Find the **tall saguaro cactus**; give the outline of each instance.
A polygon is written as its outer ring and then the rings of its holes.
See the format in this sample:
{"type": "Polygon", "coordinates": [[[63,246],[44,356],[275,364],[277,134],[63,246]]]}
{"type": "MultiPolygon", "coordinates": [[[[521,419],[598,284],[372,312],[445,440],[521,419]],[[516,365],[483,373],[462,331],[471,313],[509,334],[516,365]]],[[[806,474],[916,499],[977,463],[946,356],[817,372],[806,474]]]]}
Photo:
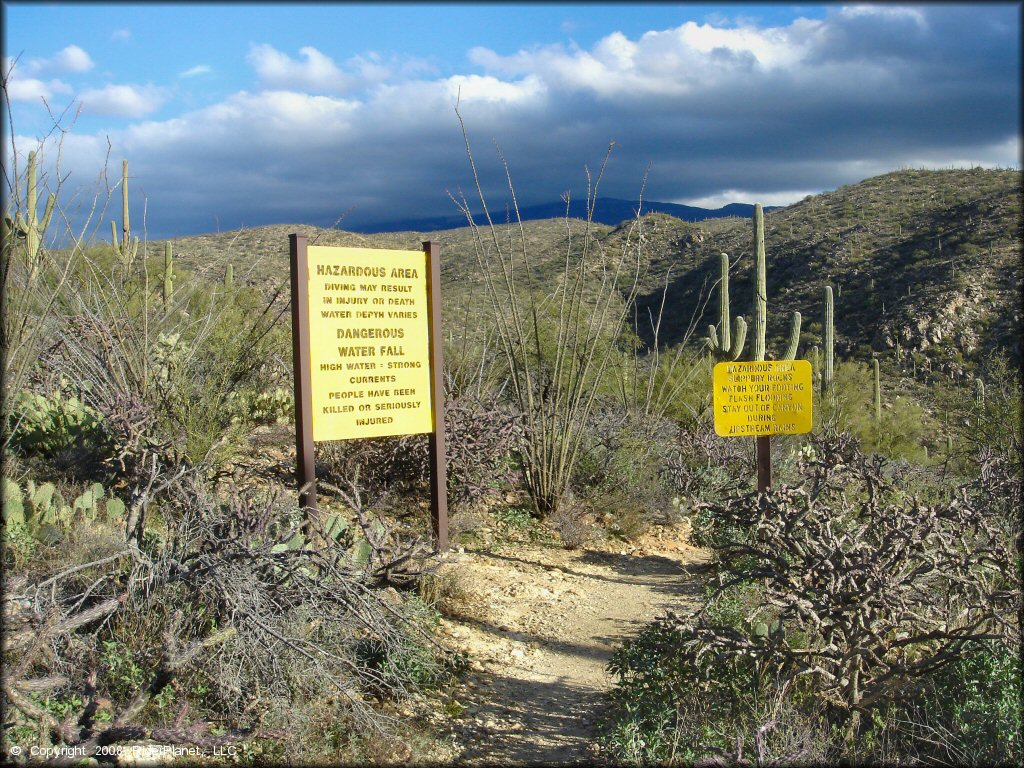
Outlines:
{"type": "Polygon", "coordinates": [[[42,219],[38,219],[38,195],[37,188],[38,180],[37,155],[35,151],[30,151],[28,155],[27,182],[25,208],[24,216],[20,210],[16,213],[14,221],[5,220],[5,225],[12,228],[14,235],[25,240],[27,255],[30,262],[34,261],[38,255],[44,234],[49,224],[55,206],[56,198],[55,193],[50,193],[47,198],[42,219]]]}
{"type": "Polygon", "coordinates": [[[879,362],[877,358],[872,358],[873,378],[873,395],[874,417],[876,421],[881,421],[881,395],[879,362]]]}
{"type": "Polygon", "coordinates": [[[123,264],[126,269],[130,267],[134,260],[138,250],[138,237],[132,238],[131,234],[128,196],[128,160],[122,160],[122,234],[120,240],[117,236],[116,223],[111,219],[112,245],[121,259],[123,264]]]}
{"type": "Polygon", "coordinates": [[[834,372],[834,302],[832,288],[829,284],[824,287],[824,302],[825,306],[824,313],[824,371],[821,381],[821,387],[823,395],[831,389],[834,372]]]}
{"type": "Polygon", "coordinates": [[[173,255],[171,241],[165,242],[164,263],[163,288],[163,300],[165,308],[169,306],[173,299],[173,292],[174,288],[173,279],[173,255]]]}
{"type": "Polygon", "coordinates": [[[764,217],[761,203],[756,203],[754,207],[754,241],[756,260],[754,279],[753,357],[754,361],[763,361],[765,357],[767,314],[766,268],[766,260],[764,238],[764,217]]]}
{"type": "Polygon", "coordinates": [[[720,310],[718,331],[714,325],[710,325],[708,331],[708,345],[713,356],[720,361],[734,361],[739,358],[745,343],[747,331],[746,322],[742,316],[735,317],[734,326],[730,329],[729,268],[729,257],[723,252],[720,256],[721,274],[719,286],[719,306],[720,310]]]}
{"type": "MultiPolygon", "coordinates": [[[[761,361],[765,360],[766,344],[767,310],[766,263],[763,208],[759,202],[754,205],[754,235],[756,260],[754,278],[753,361],[761,361]]],[[[792,312],[790,334],[782,360],[795,360],[798,347],[802,319],[800,312],[792,312]]]]}

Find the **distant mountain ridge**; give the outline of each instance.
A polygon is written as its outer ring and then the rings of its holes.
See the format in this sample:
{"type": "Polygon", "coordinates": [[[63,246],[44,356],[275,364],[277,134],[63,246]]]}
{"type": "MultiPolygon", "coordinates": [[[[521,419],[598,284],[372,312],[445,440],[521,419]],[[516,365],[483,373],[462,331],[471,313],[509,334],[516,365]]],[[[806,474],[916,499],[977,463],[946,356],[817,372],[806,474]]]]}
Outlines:
{"type": "MultiPolygon", "coordinates": [[[[616,225],[635,216],[638,206],[645,213],[664,213],[690,223],[708,219],[732,217],[750,218],[753,214],[753,204],[734,203],[715,209],[654,201],[627,200],[612,198],[598,198],[595,203],[593,217],[594,222],[610,225],[616,225]]],[[[454,229],[468,225],[464,214],[453,215],[397,220],[351,227],[350,231],[366,234],[409,231],[426,232],[454,229]]],[[[530,221],[565,217],[567,208],[563,201],[543,204],[521,207],[519,213],[522,221],[530,221]]],[[[586,219],[586,200],[572,200],[570,204],[568,214],[570,218],[586,219]]],[[[505,219],[505,209],[491,209],[491,216],[495,223],[503,223],[505,219]]],[[[476,224],[486,224],[481,210],[473,213],[476,224]]],[[[775,210],[778,206],[764,208],[766,212],[775,210]]]]}

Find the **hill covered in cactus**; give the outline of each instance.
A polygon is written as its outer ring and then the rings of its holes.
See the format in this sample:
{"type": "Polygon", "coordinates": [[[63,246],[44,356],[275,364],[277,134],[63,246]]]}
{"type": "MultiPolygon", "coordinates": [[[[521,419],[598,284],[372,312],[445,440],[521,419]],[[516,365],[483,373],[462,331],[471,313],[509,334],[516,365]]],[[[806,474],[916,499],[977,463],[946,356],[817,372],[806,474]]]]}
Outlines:
{"type": "MultiPolygon", "coordinates": [[[[874,351],[956,377],[968,374],[985,352],[1001,348],[1019,363],[1021,264],[1021,172],[980,169],[964,170],[897,170],[765,213],[766,285],[768,296],[767,358],[783,356],[793,311],[803,315],[799,356],[822,342],[823,286],[834,286],[837,355],[868,358],[874,351]]],[[[678,343],[691,323],[696,330],[690,340],[702,342],[708,325],[719,321],[716,287],[723,253],[729,254],[732,315],[751,319],[754,240],[751,219],[733,217],[688,223],[663,213],[643,216],[644,264],[638,318],[657,311],[666,290],[660,344],[678,343]]],[[[238,279],[287,294],[287,234],[304,231],[319,244],[416,249],[426,238],[441,242],[445,320],[456,332],[470,314],[485,307],[469,229],[464,227],[436,232],[394,232],[369,235],[297,225],[278,225],[174,240],[175,258],[196,272],[211,271],[211,279],[221,280],[230,262],[238,279]]],[[[554,275],[561,265],[569,238],[583,236],[584,222],[550,219],[523,223],[527,245],[540,273],[554,275]]],[[[605,247],[616,248],[625,236],[628,222],[615,226],[593,223],[590,231],[605,247]]],[[[639,322],[639,335],[651,340],[650,322],[639,322]]]]}

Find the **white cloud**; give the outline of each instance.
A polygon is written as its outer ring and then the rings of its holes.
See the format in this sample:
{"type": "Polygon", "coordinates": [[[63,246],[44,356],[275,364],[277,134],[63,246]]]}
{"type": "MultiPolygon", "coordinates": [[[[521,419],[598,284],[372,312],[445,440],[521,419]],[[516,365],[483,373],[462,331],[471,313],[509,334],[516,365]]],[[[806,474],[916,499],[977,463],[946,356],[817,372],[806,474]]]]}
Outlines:
{"type": "Polygon", "coordinates": [[[497,105],[520,104],[518,105],[534,104],[546,94],[544,84],[539,78],[531,76],[515,82],[507,82],[490,76],[468,75],[458,75],[447,79],[445,91],[452,105],[457,99],[462,103],[483,103],[497,105]]]}
{"type": "Polygon", "coordinates": [[[470,60],[487,71],[508,76],[535,75],[550,84],[571,91],[589,91],[608,99],[624,96],[653,95],[678,96],[712,90],[757,72],[764,73],[798,68],[814,45],[821,23],[803,20],[788,27],[759,29],[749,26],[731,29],[689,22],[675,29],[647,32],[634,42],[618,31],[606,36],[589,51],[555,45],[503,55],[481,46],[469,51],[470,60]]]}
{"type": "Polygon", "coordinates": [[[337,93],[345,92],[350,85],[350,79],[332,60],[313,47],[307,46],[298,50],[303,61],[298,61],[279,51],[269,44],[252,45],[247,59],[263,83],[271,88],[302,89],[320,92],[337,93]]]}
{"type": "Polygon", "coordinates": [[[77,73],[89,71],[94,67],[94,63],[87,52],[78,46],[74,45],[70,45],[58,53],[51,61],[53,67],[62,72],[72,72],[77,73]]]}
{"type": "Polygon", "coordinates": [[[131,30],[126,28],[119,28],[111,31],[111,39],[116,40],[129,40],[132,36],[131,30]]]}
{"type": "Polygon", "coordinates": [[[78,45],[69,45],[52,56],[45,58],[33,58],[23,62],[19,62],[14,71],[25,75],[82,73],[93,69],[95,65],[88,53],[78,45]]]}
{"type": "Polygon", "coordinates": [[[928,25],[925,15],[921,9],[903,6],[871,5],[852,5],[842,7],[839,12],[841,16],[850,19],[870,18],[880,21],[903,20],[909,20],[922,29],[926,29],[928,25]]]}
{"type": "Polygon", "coordinates": [[[42,99],[50,101],[56,93],[66,94],[72,92],[70,85],[59,80],[43,81],[35,78],[11,77],[7,85],[8,96],[12,102],[37,102],[42,99]]]}
{"type": "Polygon", "coordinates": [[[181,78],[188,78],[211,73],[213,69],[207,65],[197,65],[182,72],[179,76],[181,78]]]}
{"type": "Polygon", "coordinates": [[[130,118],[139,118],[147,116],[160,108],[168,97],[164,89],[152,86],[123,85],[111,84],[99,89],[89,89],[78,94],[78,100],[83,104],[83,113],[89,115],[107,115],[130,118]]]}
{"type": "Polygon", "coordinates": [[[764,206],[786,206],[799,201],[810,195],[816,194],[822,190],[763,192],[753,192],[745,190],[728,189],[703,197],[669,201],[684,205],[706,208],[715,210],[731,203],[744,203],[749,204],[760,203],[764,206]]]}

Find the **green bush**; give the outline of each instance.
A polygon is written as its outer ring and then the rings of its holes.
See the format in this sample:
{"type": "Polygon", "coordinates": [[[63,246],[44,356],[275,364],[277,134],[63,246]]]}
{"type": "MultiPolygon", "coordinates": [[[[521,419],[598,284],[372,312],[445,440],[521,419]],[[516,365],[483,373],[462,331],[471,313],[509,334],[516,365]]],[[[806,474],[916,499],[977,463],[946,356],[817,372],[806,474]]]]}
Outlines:
{"type": "Polygon", "coordinates": [[[1009,476],[1005,459],[989,461],[973,481],[953,490],[920,486],[908,465],[889,465],[877,455],[865,456],[849,434],[814,440],[800,462],[804,479],[800,487],[781,486],[770,494],[747,493],[703,505],[711,521],[709,542],[716,549],[718,577],[704,607],[689,617],[666,616],[616,653],[609,668],[617,678],[603,732],[605,743],[616,757],[636,762],[668,762],[740,757],[731,750],[737,739],[757,744],[757,761],[863,760],[926,755],[936,759],[978,754],[977,761],[1020,759],[1020,703],[1019,664],[1010,649],[1019,645],[1019,630],[1009,617],[1020,596],[1018,570],[1001,504],[1019,508],[1019,485],[1009,476]],[[984,643],[991,637],[1002,637],[1003,646],[984,643]]]}
{"type": "Polygon", "coordinates": [[[892,707],[885,718],[895,732],[892,741],[908,750],[918,751],[929,762],[964,765],[1018,765],[1024,756],[1021,728],[1024,717],[1022,706],[1022,669],[1019,651],[997,641],[983,642],[954,662],[928,676],[914,707],[892,707]]]}
{"type": "Polygon", "coordinates": [[[832,396],[815,398],[815,429],[827,425],[840,431],[850,432],[859,439],[865,451],[877,453],[889,459],[903,459],[920,463],[928,460],[927,446],[939,432],[939,426],[931,416],[920,404],[902,396],[889,397],[883,387],[882,400],[883,404],[881,421],[874,419],[873,402],[873,374],[870,366],[850,361],[846,361],[836,365],[832,396]]]}

